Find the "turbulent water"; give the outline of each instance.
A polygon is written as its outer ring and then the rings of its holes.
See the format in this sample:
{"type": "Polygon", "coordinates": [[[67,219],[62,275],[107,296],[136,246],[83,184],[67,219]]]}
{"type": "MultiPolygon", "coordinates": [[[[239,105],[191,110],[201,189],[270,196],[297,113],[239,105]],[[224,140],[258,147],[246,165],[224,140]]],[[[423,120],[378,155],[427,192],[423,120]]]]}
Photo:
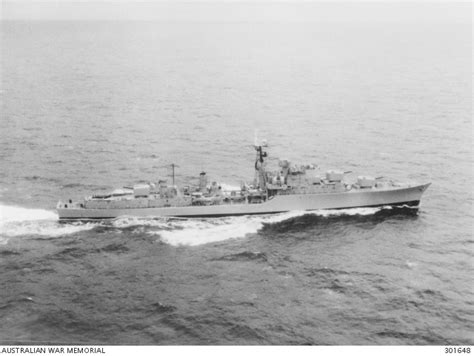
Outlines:
{"type": "Polygon", "coordinates": [[[4,21],[2,25],[0,186],[0,343],[188,344],[473,344],[474,301],[473,296],[472,123],[471,30],[469,22],[285,22],[256,20],[249,22],[158,22],[4,21]],[[76,198],[140,181],[155,181],[170,174],[163,165],[177,162],[177,181],[189,183],[204,168],[214,179],[234,185],[253,177],[253,129],[270,142],[269,155],[328,168],[351,170],[356,174],[385,175],[400,180],[432,182],[419,209],[353,209],[341,211],[291,212],[276,215],[197,220],[123,217],[105,222],[59,224],[54,207],[58,199],[76,198]]]}

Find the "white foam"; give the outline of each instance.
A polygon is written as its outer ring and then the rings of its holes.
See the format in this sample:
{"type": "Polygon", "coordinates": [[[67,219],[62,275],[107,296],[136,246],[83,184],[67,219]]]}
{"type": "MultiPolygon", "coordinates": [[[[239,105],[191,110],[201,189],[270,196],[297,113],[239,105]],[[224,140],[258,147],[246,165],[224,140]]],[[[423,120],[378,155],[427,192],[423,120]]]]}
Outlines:
{"type": "Polygon", "coordinates": [[[154,231],[148,232],[151,234],[159,235],[162,242],[175,246],[185,245],[192,246],[222,241],[234,238],[242,238],[257,232],[266,224],[276,223],[305,215],[313,215],[325,217],[331,216],[354,215],[370,215],[376,213],[381,208],[357,208],[353,209],[333,210],[301,211],[294,211],[285,213],[268,215],[222,218],[199,220],[190,220],[162,222],[154,226],[161,227],[166,227],[166,230],[154,231]]]}
{"type": "Polygon", "coordinates": [[[253,219],[241,217],[224,219],[219,223],[219,219],[199,220],[190,220],[181,223],[181,227],[170,230],[166,230],[151,232],[153,234],[158,234],[163,242],[176,246],[183,245],[193,246],[215,242],[223,241],[229,239],[243,237],[250,233],[254,233],[263,226],[261,219],[253,219]]]}
{"type": "MultiPolygon", "coordinates": [[[[354,208],[356,209],[305,211],[295,211],[278,214],[251,216],[243,216],[207,219],[148,218],[128,216],[120,217],[112,221],[112,226],[120,229],[137,226],[150,228],[149,234],[158,235],[161,241],[174,246],[184,245],[193,246],[222,241],[234,238],[242,238],[257,232],[266,224],[276,223],[308,214],[324,217],[346,215],[368,215],[376,213],[381,208],[354,208]]],[[[30,235],[50,237],[58,237],[64,235],[71,234],[92,229],[101,223],[76,223],[60,224],[56,213],[50,210],[34,209],[12,206],[0,205],[0,244],[6,243],[6,238],[15,236],[30,235]]]]}
{"type": "Polygon", "coordinates": [[[176,246],[183,245],[193,246],[222,241],[235,238],[242,238],[254,233],[261,229],[265,224],[276,223],[306,214],[308,212],[300,211],[294,211],[286,213],[254,216],[246,216],[219,218],[200,220],[188,220],[177,223],[181,226],[175,229],[159,231],[150,233],[158,234],[163,242],[176,246]]]}
{"type": "Polygon", "coordinates": [[[1,243],[8,240],[3,237],[12,237],[26,235],[33,235],[49,237],[56,237],[94,228],[97,224],[90,223],[86,224],[77,223],[71,224],[60,224],[58,220],[58,216],[54,211],[39,209],[32,209],[14,206],[0,204],[0,234],[2,237],[1,243]]]}
{"type": "Polygon", "coordinates": [[[112,226],[118,228],[127,228],[135,226],[142,226],[157,227],[166,228],[168,220],[167,218],[156,218],[158,219],[142,217],[128,216],[120,216],[112,221],[112,226]]]}
{"type": "Polygon", "coordinates": [[[315,215],[326,217],[331,216],[344,216],[367,215],[371,215],[381,210],[381,208],[377,208],[373,207],[375,208],[361,208],[339,209],[334,209],[322,210],[312,211],[311,213],[315,215]]]}
{"type": "Polygon", "coordinates": [[[26,221],[22,222],[8,223],[0,226],[1,235],[11,237],[29,235],[44,237],[58,237],[92,229],[98,225],[93,223],[82,224],[84,223],[64,224],[60,224],[59,222],[49,221],[26,221]]]}
{"type": "Polygon", "coordinates": [[[58,218],[57,214],[53,211],[38,209],[30,209],[21,207],[11,206],[0,204],[0,223],[15,222],[23,221],[46,220],[57,220],[58,218]]]}

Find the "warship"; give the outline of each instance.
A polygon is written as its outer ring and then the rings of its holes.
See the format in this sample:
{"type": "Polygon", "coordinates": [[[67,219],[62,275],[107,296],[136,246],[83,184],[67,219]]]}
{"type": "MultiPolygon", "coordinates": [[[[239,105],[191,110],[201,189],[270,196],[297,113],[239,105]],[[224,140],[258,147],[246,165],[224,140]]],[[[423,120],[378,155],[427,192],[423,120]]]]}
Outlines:
{"type": "Polygon", "coordinates": [[[278,169],[274,171],[267,170],[267,142],[253,144],[256,152],[254,180],[248,183],[242,183],[241,188],[228,189],[214,181],[210,182],[205,172],[200,172],[198,185],[178,187],[175,183],[173,166],[173,181],[169,186],[164,179],[156,183],[138,184],[117,189],[108,194],[93,195],[76,202],[70,199],[65,202],[59,201],[56,207],[60,220],[69,220],[111,219],[122,216],[195,218],[278,213],[293,211],[303,211],[388,206],[402,206],[418,207],[423,193],[431,183],[415,184],[395,182],[384,177],[358,176],[355,181],[349,182],[346,178],[348,171],[329,170],[323,175],[317,174],[316,165],[296,165],[285,159],[278,160],[278,169]]]}

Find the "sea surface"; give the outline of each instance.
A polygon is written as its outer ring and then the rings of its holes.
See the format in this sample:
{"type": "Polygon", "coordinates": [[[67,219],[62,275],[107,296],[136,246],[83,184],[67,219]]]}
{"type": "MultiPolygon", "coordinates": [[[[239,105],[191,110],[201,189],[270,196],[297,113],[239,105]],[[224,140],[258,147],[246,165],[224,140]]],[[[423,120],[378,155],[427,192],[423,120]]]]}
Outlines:
{"type": "Polygon", "coordinates": [[[253,21],[1,21],[0,230],[0,344],[131,344],[135,345],[244,344],[380,345],[474,344],[472,77],[472,38],[470,21],[427,20],[391,21],[253,21]],[[54,208],[59,199],[74,199],[142,181],[170,180],[170,170],[162,166],[177,163],[176,178],[179,183],[194,183],[202,169],[215,180],[233,186],[253,178],[254,130],[267,141],[271,165],[280,157],[296,163],[315,163],[323,174],[327,168],[350,170],[349,180],[361,174],[390,177],[402,181],[432,182],[418,210],[373,208],[337,211],[291,212],[275,215],[196,220],[122,217],[112,221],[60,224],[54,208]]]}

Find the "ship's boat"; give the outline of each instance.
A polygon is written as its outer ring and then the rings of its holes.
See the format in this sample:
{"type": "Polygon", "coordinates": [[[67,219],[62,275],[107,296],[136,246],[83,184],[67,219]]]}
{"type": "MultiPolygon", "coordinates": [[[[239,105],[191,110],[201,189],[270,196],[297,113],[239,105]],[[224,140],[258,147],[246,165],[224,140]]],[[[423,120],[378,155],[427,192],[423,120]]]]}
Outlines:
{"type": "Polygon", "coordinates": [[[316,165],[296,165],[285,159],[280,160],[277,171],[268,171],[266,161],[266,143],[254,145],[256,151],[255,176],[252,182],[242,184],[239,189],[225,189],[215,182],[209,183],[206,173],[201,171],[197,186],[178,187],[174,183],[174,164],[173,168],[173,184],[168,186],[164,180],[157,183],[138,184],[117,189],[108,194],[95,195],[76,201],[58,202],[57,209],[60,219],[77,219],[82,220],[115,218],[120,216],[181,217],[218,217],[223,216],[280,213],[294,210],[303,211],[326,209],[342,209],[362,207],[393,206],[409,206],[418,207],[423,193],[431,183],[418,184],[398,183],[383,177],[359,176],[355,182],[349,182],[346,177],[349,172],[330,170],[323,175],[317,174],[316,165]]]}

